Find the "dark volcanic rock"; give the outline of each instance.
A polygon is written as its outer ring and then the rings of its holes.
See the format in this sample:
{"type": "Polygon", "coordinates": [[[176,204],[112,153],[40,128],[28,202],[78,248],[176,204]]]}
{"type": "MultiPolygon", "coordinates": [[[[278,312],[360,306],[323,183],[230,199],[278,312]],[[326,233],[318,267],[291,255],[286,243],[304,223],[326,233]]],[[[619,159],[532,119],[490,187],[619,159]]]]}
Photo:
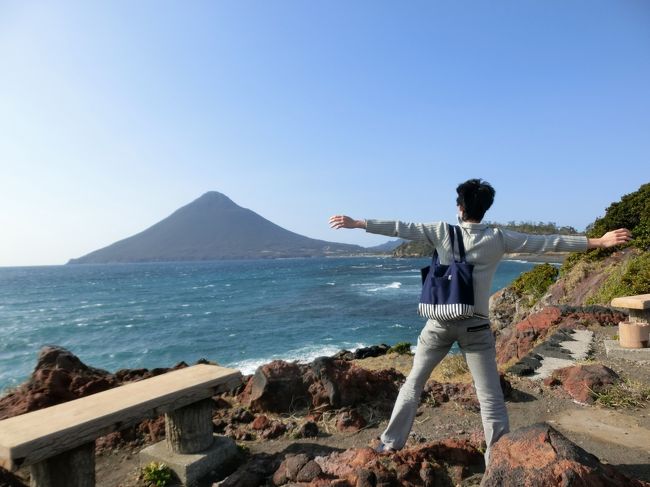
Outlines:
{"type": "Polygon", "coordinates": [[[310,402],[310,397],[307,384],[303,381],[303,375],[306,371],[306,367],[293,362],[288,362],[277,360],[258,368],[242,394],[243,398],[248,397],[249,407],[253,410],[261,412],[288,412],[295,408],[308,406],[310,402]]]}
{"type": "Polygon", "coordinates": [[[610,466],[602,464],[596,457],[573,443],[547,424],[542,423],[519,429],[502,437],[492,448],[490,462],[482,481],[482,487],[519,487],[524,485],[532,487],[560,486],[587,487],[625,486],[630,487],[649,487],[648,483],[628,478],[610,466]]]}
{"type": "Polygon", "coordinates": [[[312,438],[317,437],[319,433],[319,429],[317,423],[313,421],[308,421],[300,427],[299,432],[300,437],[305,438],[312,438]]]}

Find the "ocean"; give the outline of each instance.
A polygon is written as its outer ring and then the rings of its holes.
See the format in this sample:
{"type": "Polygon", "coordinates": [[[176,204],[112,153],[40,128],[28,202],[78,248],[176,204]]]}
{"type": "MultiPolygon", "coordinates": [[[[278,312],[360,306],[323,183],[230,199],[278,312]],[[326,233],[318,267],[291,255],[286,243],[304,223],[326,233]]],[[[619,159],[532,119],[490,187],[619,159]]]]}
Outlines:
{"type": "MultiPolygon", "coordinates": [[[[275,359],[310,361],[319,356],[376,344],[415,343],[424,320],[417,315],[420,281],[419,268],[428,264],[429,259],[398,259],[387,257],[357,257],[236,261],[94,265],[0,268],[0,391],[20,384],[32,373],[40,347],[49,343],[69,349],[88,365],[113,371],[123,368],[169,367],[182,360],[192,365],[201,357],[251,374],[259,365],[275,359]]],[[[493,285],[494,292],[536,264],[518,261],[503,261],[498,268],[493,285]]]]}

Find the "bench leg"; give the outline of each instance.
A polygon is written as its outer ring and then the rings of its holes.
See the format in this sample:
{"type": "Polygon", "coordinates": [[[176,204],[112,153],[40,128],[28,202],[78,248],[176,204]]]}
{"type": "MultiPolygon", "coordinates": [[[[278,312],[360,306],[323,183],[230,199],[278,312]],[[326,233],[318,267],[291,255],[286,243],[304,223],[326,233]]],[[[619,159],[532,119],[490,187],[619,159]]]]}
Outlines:
{"type": "Polygon", "coordinates": [[[168,447],[173,453],[190,454],[201,452],[205,450],[211,446],[214,440],[212,418],[213,403],[211,399],[206,399],[181,408],[166,414],[165,419],[166,439],[168,447]]]}
{"type": "Polygon", "coordinates": [[[31,478],[30,483],[30,487],[95,487],[95,446],[94,441],[35,464],[30,467],[31,478]]]}

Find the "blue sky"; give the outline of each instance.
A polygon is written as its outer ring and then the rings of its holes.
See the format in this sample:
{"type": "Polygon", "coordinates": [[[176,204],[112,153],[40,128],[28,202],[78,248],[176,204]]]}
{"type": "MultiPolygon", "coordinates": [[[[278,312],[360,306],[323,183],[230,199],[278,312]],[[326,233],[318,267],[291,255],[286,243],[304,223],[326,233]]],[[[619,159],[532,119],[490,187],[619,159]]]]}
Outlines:
{"type": "Polygon", "coordinates": [[[487,219],[549,221],[582,229],[610,204],[650,179],[650,5],[646,0],[524,1],[258,1],[0,2],[0,229],[0,265],[60,264],[142,230],[209,190],[218,191],[285,228],[315,238],[373,246],[387,239],[359,232],[329,230],[326,218],[335,213],[413,221],[454,220],[455,185],[470,177],[482,177],[496,186],[497,198],[487,219]]]}

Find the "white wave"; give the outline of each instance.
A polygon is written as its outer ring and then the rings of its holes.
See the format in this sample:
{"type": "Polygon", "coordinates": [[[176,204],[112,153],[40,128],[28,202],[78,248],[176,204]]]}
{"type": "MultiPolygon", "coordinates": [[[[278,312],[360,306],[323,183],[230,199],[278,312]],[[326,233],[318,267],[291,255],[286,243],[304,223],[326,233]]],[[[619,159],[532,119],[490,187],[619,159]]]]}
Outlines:
{"type": "Polygon", "coordinates": [[[390,327],[391,328],[405,328],[405,326],[399,324],[395,324],[390,327]]]}
{"type": "Polygon", "coordinates": [[[125,328],[131,328],[135,325],[130,324],[129,325],[125,325],[125,328]]]}
{"type": "Polygon", "coordinates": [[[188,307],[191,305],[189,304],[182,304],[181,307],[188,307]]]}
{"type": "Polygon", "coordinates": [[[85,327],[89,325],[88,323],[77,323],[76,326],[79,327],[85,327]]]}
{"type": "Polygon", "coordinates": [[[325,284],[332,286],[336,285],[336,283],[334,282],[328,282],[325,284]]]}
{"type": "Polygon", "coordinates": [[[368,292],[376,292],[388,290],[393,289],[400,289],[403,283],[395,281],[390,284],[387,285],[374,288],[368,289],[368,292]]]}
{"type": "MultiPolygon", "coordinates": [[[[258,367],[274,360],[283,360],[288,362],[309,363],[318,357],[333,355],[342,350],[342,346],[329,345],[325,346],[319,345],[311,345],[281,354],[273,354],[267,357],[252,359],[248,359],[228,364],[226,366],[241,370],[242,375],[253,374],[258,367]]],[[[354,343],[356,344],[347,343],[353,347],[344,347],[353,351],[368,346],[362,343],[354,343]]]]}

